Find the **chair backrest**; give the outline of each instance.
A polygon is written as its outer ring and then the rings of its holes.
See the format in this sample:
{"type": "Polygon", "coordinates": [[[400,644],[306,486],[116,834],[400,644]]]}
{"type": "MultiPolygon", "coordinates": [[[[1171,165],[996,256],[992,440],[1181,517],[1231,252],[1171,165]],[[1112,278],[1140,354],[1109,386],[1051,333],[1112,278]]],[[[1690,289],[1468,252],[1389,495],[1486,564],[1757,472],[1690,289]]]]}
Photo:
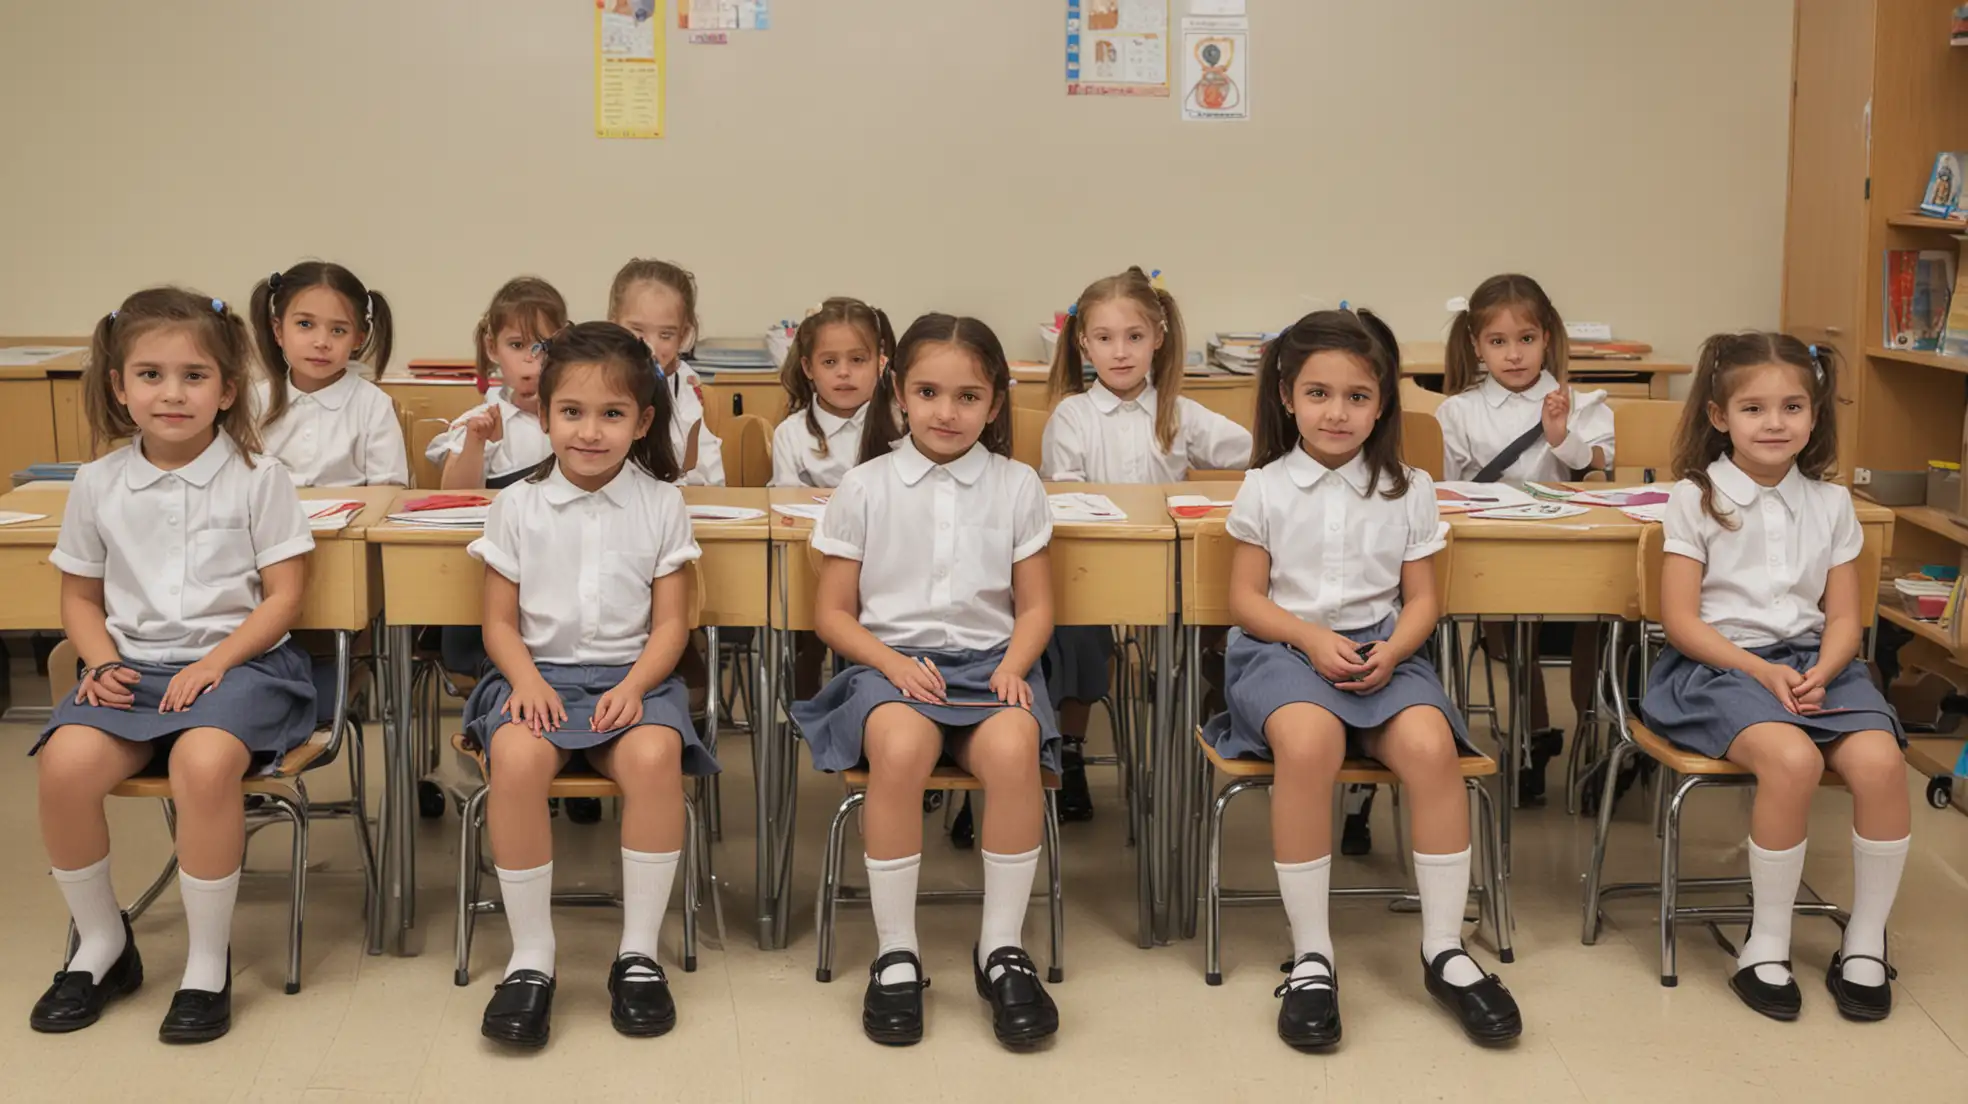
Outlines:
{"type": "MultiPolygon", "coordinates": [[[[1614,447],[1616,468],[1620,471],[1631,470],[1636,481],[1643,470],[1654,470],[1656,481],[1671,482],[1673,440],[1685,403],[1665,400],[1628,399],[1610,401],[1613,410],[1615,438],[1614,447]]],[[[1616,473],[1616,481],[1628,482],[1616,473]]]]}
{"type": "Polygon", "coordinates": [[[47,665],[51,702],[57,704],[74,691],[79,679],[78,654],[73,642],[65,638],[59,641],[48,657],[47,665]]]}
{"type": "Polygon", "coordinates": [[[1402,461],[1410,467],[1426,472],[1434,480],[1444,480],[1445,448],[1441,425],[1434,413],[1404,409],[1402,413],[1402,461]]]}
{"type": "Polygon", "coordinates": [[[1049,414],[1047,410],[1020,406],[1012,404],[1013,431],[1012,436],[1012,459],[1025,464],[1036,470],[1041,470],[1043,434],[1049,414]]]}
{"type": "MultiPolygon", "coordinates": [[[[1638,551],[1639,604],[1640,614],[1644,621],[1659,623],[1661,619],[1660,587],[1664,561],[1664,526],[1648,525],[1643,529],[1638,551]]],[[[1864,542],[1855,564],[1859,577],[1860,622],[1862,626],[1869,626],[1875,621],[1884,551],[1882,530],[1876,526],[1863,526],[1864,542]]]]}
{"type": "Polygon", "coordinates": [[[406,427],[405,438],[413,487],[427,489],[435,489],[441,486],[442,468],[428,460],[426,454],[432,440],[449,428],[449,421],[437,418],[410,420],[406,427]]]}
{"type": "MultiPolygon", "coordinates": [[[[1184,588],[1191,591],[1183,605],[1198,612],[1198,624],[1230,624],[1228,598],[1230,568],[1238,541],[1227,533],[1227,519],[1213,517],[1204,520],[1198,528],[1195,537],[1194,568],[1195,580],[1184,579],[1184,588]]],[[[1454,531],[1451,527],[1444,549],[1433,558],[1438,605],[1443,610],[1449,609],[1449,589],[1453,577],[1454,531]]]]}
{"type": "Polygon", "coordinates": [[[772,472],[771,440],[773,428],[764,417],[754,414],[744,414],[726,418],[725,437],[735,441],[735,467],[727,461],[727,485],[735,487],[760,488],[768,486],[772,472]]]}
{"type": "Polygon", "coordinates": [[[1403,412],[1413,411],[1433,414],[1446,400],[1447,396],[1439,392],[1427,390],[1412,379],[1404,377],[1397,386],[1403,412]]]}
{"type": "Polygon", "coordinates": [[[703,613],[705,602],[705,590],[700,562],[692,560],[685,565],[687,591],[686,606],[686,623],[689,629],[694,630],[702,627],[703,613]]]}

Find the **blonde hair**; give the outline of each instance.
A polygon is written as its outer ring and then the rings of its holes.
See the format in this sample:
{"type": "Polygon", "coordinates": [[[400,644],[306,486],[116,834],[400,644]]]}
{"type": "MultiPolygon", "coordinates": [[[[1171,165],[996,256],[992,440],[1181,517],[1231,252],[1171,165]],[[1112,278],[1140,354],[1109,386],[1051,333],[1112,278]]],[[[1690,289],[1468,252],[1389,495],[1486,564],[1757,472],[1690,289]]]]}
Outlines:
{"type": "Polygon", "coordinates": [[[1122,273],[1097,280],[1083,291],[1061,328],[1048,381],[1051,402],[1086,390],[1081,342],[1088,312],[1097,305],[1123,299],[1135,305],[1152,326],[1160,325],[1163,340],[1154,355],[1149,378],[1157,393],[1156,440],[1163,453],[1171,451],[1179,425],[1178,404],[1186,355],[1186,338],[1181,314],[1171,294],[1155,285],[1138,265],[1122,273]]]}

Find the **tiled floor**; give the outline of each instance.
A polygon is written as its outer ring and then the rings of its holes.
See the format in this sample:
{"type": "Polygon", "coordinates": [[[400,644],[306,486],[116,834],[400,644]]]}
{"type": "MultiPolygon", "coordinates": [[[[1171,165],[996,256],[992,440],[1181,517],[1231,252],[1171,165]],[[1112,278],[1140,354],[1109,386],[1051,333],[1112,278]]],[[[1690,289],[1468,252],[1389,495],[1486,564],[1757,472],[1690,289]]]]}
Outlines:
{"type": "MultiPolygon", "coordinates": [[[[150,980],[91,1030],[61,1038],[28,1031],[26,1009],[59,964],[65,914],[38,842],[27,726],[0,726],[0,828],[15,845],[0,853],[0,995],[0,1098],[26,1100],[807,1100],[1704,1100],[1963,1099],[1968,1074],[1968,819],[1915,804],[1915,843],[1893,925],[1891,954],[1900,972],[1894,1016],[1882,1025],[1853,1025],[1838,1018],[1820,981],[1838,934],[1829,922],[1799,919],[1794,951],[1806,1000],[1802,1020],[1783,1026],[1747,1012],[1725,988],[1731,962],[1700,927],[1683,927],[1680,987],[1658,986],[1656,921],[1647,900],[1615,902],[1598,946],[1579,944],[1579,874],[1590,843],[1587,825],[1555,808],[1520,813],[1515,850],[1516,964],[1498,968],[1526,1010],[1527,1033],[1513,1049],[1487,1052],[1467,1044],[1420,987],[1416,918],[1366,903],[1334,905],[1347,1040],[1329,1057],[1298,1055],[1275,1040],[1272,990],[1288,948],[1282,914],[1272,907],[1226,911],[1225,985],[1205,987],[1199,940],[1143,952],[1133,945],[1132,853],[1124,849],[1112,772],[1098,772],[1099,819],[1067,828],[1068,980],[1054,989],[1064,1023],[1057,1044],[1032,1055],[1008,1055],[996,1046],[964,960],[977,928],[975,905],[924,905],[920,924],[930,974],[928,1038],[912,1050],[877,1049],[859,1034],[858,1007],[873,940],[865,912],[844,911],[836,982],[815,983],[811,902],[826,819],[840,792],[831,779],[808,775],[802,787],[793,941],[786,952],[760,952],[752,942],[749,766],[743,737],[727,738],[726,837],[717,849],[730,937],[689,975],[671,965],[681,1024],[661,1040],[626,1041],[608,1027],[604,983],[618,918],[608,909],[557,913],[561,977],[552,1044],[538,1055],[503,1054],[478,1037],[477,1021],[507,947],[501,919],[481,922],[471,987],[452,986],[450,927],[456,817],[421,825],[422,921],[416,958],[367,957],[361,949],[360,891],[347,824],[316,826],[302,993],[283,995],[286,881],[279,873],[247,880],[235,926],[235,1030],[203,1048],[166,1049],[153,1035],[183,962],[182,913],[174,890],[136,925],[150,980]]],[[[112,802],[117,882],[126,901],[142,888],[165,854],[162,820],[150,803],[112,802]]],[[[1691,817],[1686,870],[1740,870],[1744,798],[1704,794],[1691,817]]],[[[1807,880],[1834,901],[1850,892],[1848,799],[1826,792],[1817,803],[1807,880]]],[[[608,827],[557,823],[560,883],[611,884],[615,850],[608,827]]],[[[1229,879],[1264,888],[1272,883],[1263,797],[1233,810],[1226,864],[1229,879]]],[[[1640,799],[1622,805],[1610,873],[1645,878],[1656,859],[1640,799]]],[[[1397,878],[1386,802],[1379,803],[1373,859],[1340,861],[1341,884],[1397,878]]],[[[977,855],[955,852],[932,834],[924,885],[979,884],[977,855]]],[[[284,870],[286,833],[273,827],[254,840],[249,869],[284,870]]],[[[674,911],[664,929],[671,957],[680,928],[674,911]]],[[[1028,929],[1036,952],[1044,932],[1036,909],[1028,929]]],[[[324,779],[317,797],[345,789],[324,779]]]]}

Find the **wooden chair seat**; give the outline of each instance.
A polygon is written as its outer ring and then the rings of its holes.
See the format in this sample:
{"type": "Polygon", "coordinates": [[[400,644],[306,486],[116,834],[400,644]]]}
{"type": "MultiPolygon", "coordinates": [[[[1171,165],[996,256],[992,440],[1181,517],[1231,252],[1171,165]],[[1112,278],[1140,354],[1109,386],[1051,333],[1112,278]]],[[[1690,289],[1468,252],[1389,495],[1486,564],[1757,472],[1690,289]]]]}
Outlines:
{"type": "MultiPolygon", "coordinates": [[[[621,796],[621,791],[615,782],[607,777],[592,773],[561,774],[550,782],[548,793],[549,798],[613,798],[621,796]]],[[[453,734],[452,746],[474,762],[482,778],[489,779],[489,766],[485,750],[472,743],[464,732],[453,734]]]]}
{"type": "MultiPolygon", "coordinates": [[[[1635,719],[1629,719],[1628,730],[1634,742],[1644,754],[1677,774],[1709,777],[1750,776],[1751,772],[1745,768],[1728,760],[1716,759],[1679,748],[1635,719]]],[[[1822,776],[1820,786],[1843,786],[1844,782],[1835,772],[1827,769],[1822,776]]]]}
{"type": "MultiPolygon", "coordinates": [[[[932,791],[982,791],[984,787],[980,781],[959,767],[952,764],[938,764],[934,769],[925,788],[932,791]]],[[[858,767],[840,773],[841,778],[847,787],[854,789],[866,789],[869,783],[869,773],[867,769],[858,767]]],[[[1061,787],[1059,774],[1041,769],[1042,789],[1057,790],[1061,787]]]]}
{"type": "MultiPolygon", "coordinates": [[[[1204,738],[1199,727],[1194,734],[1197,743],[1214,769],[1229,778],[1258,778],[1271,776],[1275,773],[1272,761],[1251,759],[1229,759],[1222,756],[1204,738]]],[[[1345,759],[1335,781],[1339,784],[1398,784],[1397,775],[1376,760],[1363,758],[1345,759]]],[[[1497,762],[1486,756],[1464,756],[1459,758],[1461,776],[1466,779],[1491,777],[1498,773],[1497,762]]]]}

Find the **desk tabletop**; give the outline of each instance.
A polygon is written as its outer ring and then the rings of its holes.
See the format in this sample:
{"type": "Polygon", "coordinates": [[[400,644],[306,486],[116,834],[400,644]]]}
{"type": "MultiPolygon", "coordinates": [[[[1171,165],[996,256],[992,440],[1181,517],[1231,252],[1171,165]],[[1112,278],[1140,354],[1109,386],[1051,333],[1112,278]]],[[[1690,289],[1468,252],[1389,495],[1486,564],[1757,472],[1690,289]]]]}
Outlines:
{"type": "MultiPolygon", "coordinates": [[[[371,527],[366,534],[371,542],[383,544],[467,545],[482,533],[477,529],[448,529],[422,528],[384,520],[371,527]]],[[[763,488],[683,487],[681,491],[687,504],[729,506],[768,510],[767,492],[763,488]]],[[[767,538],[769,516],[739,521],[692,520],[693,534],[700,540],[763,541],[767,538]]],[[[479,489],[442,492],[419,489],[394,492],[387,512],[397,512],[406,502],[436,494],[477,494],[489,499],[497,496],[497,490],[479,489]]]]}
{"type": "MultiPolygon", "coordinates": [[[[1109,522],[1054,522],[1054,539],[1086,540],[1171,541],[1175,536],[1162,488],[1148,484],[1046,483],[1047,494],[1081,492],[1105,495],[1128,516],[1126,520],[1109,522]]],[[[803,544],[809,538],[813,523],[807,519],[778,514],[773,514],[772,540],[803,544]]],[[[814,504],[832,494],[829,489],[802,488],[773,488],[768,491],[772,504],[814,504]]]]}
{"type": "MultiPolygon", "coordinates": [[[[43,520],[0,527],[0,545],[53,545],[57,538],[68,495],[68,487],[18,490],[0,496],[0,510],[46,514],[43,520]]],[[[368,528],[382,521],[390,504],[404,491],[396,487],[316,487],[297,489],[303,503],[323,501],[361,501],[365,505],[342,530],[314,532],[316,542],[366,539],[368,528]]]]}
{"type": "MultiPolygon", "coordinates": [[[[1689,374],[1694,370],[1690,364],[1646,358],[1635,360],[1575,357],[1568,362],[1570,372],[1655,374],[1672,375],[1689,374]]],[[[1402,375],[1407,376],[1439,376],[1445,372],[1446,343],[1438,341],[1401,342],[1402,375]]]]}

